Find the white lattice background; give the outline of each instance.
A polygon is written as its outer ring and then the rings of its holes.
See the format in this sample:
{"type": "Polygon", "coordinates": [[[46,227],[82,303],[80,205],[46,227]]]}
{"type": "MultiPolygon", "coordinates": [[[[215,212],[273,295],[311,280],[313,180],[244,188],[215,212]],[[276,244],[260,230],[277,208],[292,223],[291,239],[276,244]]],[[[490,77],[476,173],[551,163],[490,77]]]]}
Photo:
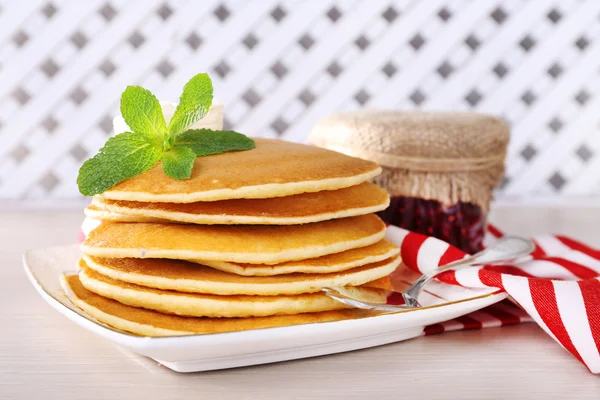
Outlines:
{"type": "Polygon", "coordinates": [[[497,197],[518,199],[590,197],[600,195],[600,18],[599,0],[285,0],[146,0],[142,1],[112,0],[0,0],[0,199],[34,203],[80,198],[74,182],[79,165],[99,148],[111,133],[111,117],[116,113],[120,94],[127,84],[139,84],[152,90],[163,100],[176,100],[183,83],[196,72],[209,71],[215,83],[217,98],[225,105],[226,125],[247,134],[303,141],[314,121],[335,110],[350,110],[362,107],[408,109],[471,109],[500,115],[510,122],[513,133],[507,165],[507,177],[497,197]]]}

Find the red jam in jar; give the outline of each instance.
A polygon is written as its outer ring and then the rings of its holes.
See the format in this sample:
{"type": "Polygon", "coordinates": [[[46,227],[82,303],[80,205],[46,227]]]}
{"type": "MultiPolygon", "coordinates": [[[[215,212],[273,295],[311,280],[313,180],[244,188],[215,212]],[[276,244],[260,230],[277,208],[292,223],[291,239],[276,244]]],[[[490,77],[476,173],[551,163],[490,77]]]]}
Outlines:
{"type": "Polygon", "coordinates": [[[439,201],[410,197],[396,196],[391,199],[390,206],[385,210],[377,214],[387,223],[415,232],[438,238],[468,253],[475,253],[483,249],[483,241],[485,233],[485,214],[480,207],[472,203],[459,202],[451,206],[444,206],[439,201]]]}

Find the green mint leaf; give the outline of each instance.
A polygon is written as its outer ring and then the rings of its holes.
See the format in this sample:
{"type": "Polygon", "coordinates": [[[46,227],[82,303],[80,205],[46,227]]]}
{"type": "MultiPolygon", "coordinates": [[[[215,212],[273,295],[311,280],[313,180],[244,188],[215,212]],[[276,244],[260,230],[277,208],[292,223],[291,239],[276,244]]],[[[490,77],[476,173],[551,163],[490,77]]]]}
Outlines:
{"type": "Polygon", "coordinates": [[[130,132],[125,132],[110,138],[95,156],[85,162],[79,170],[77,181],[80,192],[84,195],[89,196],[102,193],[123,180],[136,176],[150,168],[162,158],[162,142],[155,138],[130,132]]]}
{"type": "Polygon", "coordinates": [[[160,104],[156,97],[149,91],[139,86],[128,86],[121,96],[120,108],[122,116],[127,124],[134,133],[145,135],[152,135],[161,139],[165,136],[167,129],[165,121],[160,104]]]}
{"type": "Polygon", "coordinates": [[[175,136],[183,131],[196,122],[204,117],[208,112],[211,106],[213,98],[213,88],[211,80],[207,73],[202,73],[195,76],[185,84],[179,103],[169,124],[168,130],[170,135],[175,136]]]}
{"type": "Polygon", "coordinates": [[[196,156],[190,148],[184,147],[175,147],[166,152],[163,153],[162,166],[165,174],[175,179],[188,179],[191,175],[196,156]]]}
{"type": "Polygon", "coordinates": [[[174,148],[187,147],[193,150],[196,156],[207,156],[232,151],[248,150],[255,147],[254,141],[245,135],[232,131],[215,131],[208,129],[198,129],[196,130],[188,130],[178,135],[175,139],[174,148]]]}

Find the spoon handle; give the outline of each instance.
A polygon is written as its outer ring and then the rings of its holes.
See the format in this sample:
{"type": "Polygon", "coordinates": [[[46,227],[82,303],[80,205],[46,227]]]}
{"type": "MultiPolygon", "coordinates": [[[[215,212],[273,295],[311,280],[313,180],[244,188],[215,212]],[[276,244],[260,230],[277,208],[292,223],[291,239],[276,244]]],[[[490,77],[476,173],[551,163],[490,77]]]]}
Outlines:
{"type": "Polygon", "coordinates": [[[494,245],[469,257],[447,264],[421,276],[405,293],[414,299],[417,299],[424,286],[440,273],[450,270],[457,270],[472,266],[475,264],[486,263],[493,263],[499,261],[506,263],[518,258],[529,255],[534,250],[535,246],[531,240],[514,236],[505,236],[497,241],[494,245]]]}

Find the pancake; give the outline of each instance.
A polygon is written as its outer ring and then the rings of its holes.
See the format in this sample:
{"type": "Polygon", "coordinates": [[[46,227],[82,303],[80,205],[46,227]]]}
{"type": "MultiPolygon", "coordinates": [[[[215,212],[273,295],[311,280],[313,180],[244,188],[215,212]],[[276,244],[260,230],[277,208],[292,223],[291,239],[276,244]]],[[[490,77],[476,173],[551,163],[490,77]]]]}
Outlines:
{"type": "Polygon", "coordinates": [[[106,221],[129,222],[139,222],[162,223],[171,223],[171,221],[166,220],[158,218],[129,215],[121,214],[108,210],[107,210],[100,206],[96,205],[94,202],[84,209],[84,212],[87,217],[97,220],[106,221]]]}
{"type": "Polygon", "coordinates": [[[391,280],[390,276],[386,276],[370,282],[368,282],[359,286],[362,287],[379,288],[389,290],[394,290],[394,287],[391,280]]]}
{"type": "Polygon", "coordinates": [[[286,262],[272,265],[260,264],[250,264],[236,263],[224,261],[206,260],[188,260],[216,269],[244,276],[272,276],[284,274],[298,273],[317,274],[324,274],[342,271],[381,261],[396,256],[400,253],[399,247],[385,239],[375,243],[375,244],[338,253],[331,254],[315,258],[286,262]]]}
{"type": "Polygon", "coordinates": [[[355,286],[364,284],[389,275],[395,270],[400,263],[401,258],[397,257],[345,271],[327,274],[305,274],[299,273],[273,276],[269,277],[247,277],[237,275],[181,260],[124,258],[120,259],[91,257],[84,254],[83,259],[79,261],[82,268],[86,266],[110,278],[147,287],[184,292],[223,295],[284,295],[320,292],[323,287],[340,286],[355,286]]]}
{"type": "Polygon", "coordinates": [[[314,193],[305,193],[284,197],[264,199],[238,199],[209,202],[179,203],[157,203],[109,200],[95,196],[91,204],[85,211],[87,216],[100,220],[134,222],[150,222],[164,220],[187,223],[204,224],[254,224],[281,225],[309,223],[372,213],[383,210],[389,206],[389,196],[386,191],[371,183],[365,182],[358,185],[342,189],[322,191],[314,193]]]}
{"type": "Polygon", "coordinates": [[[357,185],[374,177],[381,172],[381,168],[375,163],[317,147],[269,139],[255,139],[256,148],[247,151],[231,152],[196,158],[192,174],[189,179],[177,180],[165,175],[160,162],[149,170],[133,178],[121,182],[99,196],[106,199],[151,202],[190,203],[201,201],[212,201],[244,198],[248,199],[280,197],[325,190],[334,190],[357,185]]]}
{"type": "Polygon", "coordinates": [[[161,313],[154,311],[128,306],[111,299],[106,298],[89,291],[82,285],[77,275],[66,275],[61,277],[61,283],[65,291],[72,302],[86,313],[97,320],[120,330],[143,336],[174,336],[196,334],[207,334],[267,328],[282,326],[314,323],[336,321],[367,316],[373,314],[364,310],[352,309],[263,317],[241,318],[211,318],[185,317],[161,313]]]}
{"type": "Polygon", "coordinates": [[[79,272],[80,281],[85,288],[97,294],[120,302],[129,306],[145,308],[165,313],[187,316],[204,317],[247,317],[296,314],[300,313],[328,311],[349,307],[330,298],[323,293],[314,293],[293,295],[265,296],[232,295],[228,296],[180,292],[150,288],[112,279],[84,266],[79,272]]]}
{"type": "Polygon", "coordinates": [[[197,259],[259,264],[272,264],[317,257],[373,244],[384,238],[385,232],[385,225],[376,215],[366,215],[300,225],[283,225],[277,226],[255,225],[193,225],[140,223],[104,222],[90,233],[82,245],[83,252],[92,256],[114,258],[144,258],[197,259]]]}

